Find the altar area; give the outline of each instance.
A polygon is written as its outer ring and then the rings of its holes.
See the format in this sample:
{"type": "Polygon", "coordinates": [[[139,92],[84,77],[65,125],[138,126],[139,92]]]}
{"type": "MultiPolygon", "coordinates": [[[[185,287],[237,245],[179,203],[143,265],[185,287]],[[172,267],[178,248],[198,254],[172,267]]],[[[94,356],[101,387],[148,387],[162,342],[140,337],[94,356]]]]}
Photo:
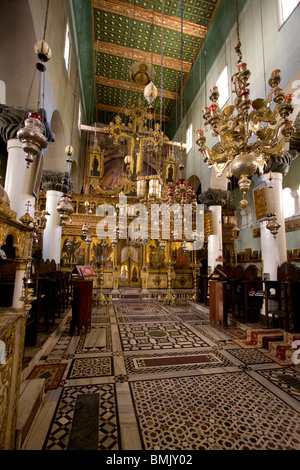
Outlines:
{"type": "MultiPolygon", "coordinates": [[[[71,191],[73,174],[60,175],[49,172],[43,173],[38,203],[39,211],[49,211],[48,226],[52,213],[47,208],[50,191],[55,192],[61,178],[64,182],[63,202],[69,206],[65,215],[62,203],[58,203],[56,216],[60,230],[60,251],[57,263],[62,271],[76,271],[76,267],[88,266],[93,270],[94,294],[100,291],[111,299],[122,299],[134,296],[139,299],[166,296],[166,301],[173,304],[177,298],[190,299],[197,291],[196,285],[199,269],[207,259],[207,243],[208,230],[204,231],[204,220],[210,214],[204,214],[203,205],[197,202],[196,190],[191,183],[185,180],[185,170],[182,161],[183,148],[179,148],[179,143],[169,141],[157,124],[153,127],[149,126],[149,111],[142,108],[133,108],[127,124],[118,118],[107,127],[89,128],[86,132],[86,163],[81,193],[71,191]],[[191,222],[188,235],[184,222],[187,218],[184,206],[189,206],[191,222]],[[195,251],[193,244],[197,238],[202,240],[195,251]],[[196,218],[197,211],[201,211],[200,222],[196,218]]],[[[44,245],[53,243],[52,238],[46,236],[47,225],[42,239],[35,247],[34,258],[40,251],[52,253],[56,249],[44,245]]]]}

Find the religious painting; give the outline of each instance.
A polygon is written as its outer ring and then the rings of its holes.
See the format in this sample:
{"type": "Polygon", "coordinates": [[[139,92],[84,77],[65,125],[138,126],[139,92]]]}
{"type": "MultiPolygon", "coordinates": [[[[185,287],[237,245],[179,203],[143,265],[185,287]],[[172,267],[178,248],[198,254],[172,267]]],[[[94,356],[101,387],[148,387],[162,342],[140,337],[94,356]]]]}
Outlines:
{"type": "Polygon", "coordinates": [[[131,282],[135,283],[138,282],[138,274],[137,267],[135,266],[133,266],[131,273],[131,282]]]}
{"type": "Polygon", "coordinates": [[[165,182],[168,184],[174,184],[175,182],[175,175],[176,169],[174,164],[168,164],[166,167],[165,182]]]}
{"type": "Polygon", "coordinates": [[[101,150],[99,146],[97,145],[93,147],[92,148],[90,152],[90,158],[89,173],[91,177],[100,177],[100,179],[103,175],[104,163],[104,150],[101,150]]]}
{"type": "Polygon", "coordinates": [[[125,265],[124,265],[121,270],[121,282],[124,283],[128,282],[128,267],[125,265]]]}
{"type": "Polygon", "coordinates": [[[254,190],[253,191],[254,202],[255,206],[256,216],[257,221],[261,220],[267,217],[268,211],[267,203],[266,188],[265,184],[264,184],[254,190]]]}
{"type": "Polygon", "coordinates": [[[185,252],[182,247],[182,246],[181,242],[177,242],[172,244],[172,262],[175,268],[180,269],[188,267],[190,266],[192,255],[192,251],[185,252]]]}
{"type": "Polygon", "coordinates": [[[121,270],[120,285],[126,287],[130,287],[139,286],[140,284],[139,272],[139,268],[137,264],[130,258],[121,266],[121,270]]]}
{"type": "Polygon", "coordinates": [[[91,264],[92,266],[97,265],[98,261],[103,261],[103,265],[104,269],[112,269],[113,267],[113,248],[110,241],[107,242],[105,246],[102,246],[101,242],[97,240],[98,241],[94,241],[91,245],[91,250],[90,254],[91,260],[91,264]]]}
{"type": "Polygon", "coordinates": [[[77,236],[73,236],[69,238],[68,236],[63,236],[62,239],[61,258],[60,262],[61,266],[81,265],[85,265],[85,244],[81,237],[77,236]]]}
{"type": "Polygon", "coordinates": [[[150,267],[154,269],[163,269],[165,266],[165,259],[166,261],[165,255],[165,251],[166,250],[162,251],[158,240],[154,240],[152,241],[151,241],[148,247],[148,262],[150,267]]]}

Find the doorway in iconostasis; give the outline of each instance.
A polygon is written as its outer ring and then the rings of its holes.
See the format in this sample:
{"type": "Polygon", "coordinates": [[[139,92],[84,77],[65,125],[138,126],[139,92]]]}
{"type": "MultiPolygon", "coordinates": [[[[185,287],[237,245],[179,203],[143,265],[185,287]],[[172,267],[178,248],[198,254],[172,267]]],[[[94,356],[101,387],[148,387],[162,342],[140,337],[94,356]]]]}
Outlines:
{"type": "Polygon", "coordinates": [[[141,283],[140,274],[141,268],[141,264],[142,257],[140,253],[141,248],[126,245],[126,240],[121,240],[125,243],[120,243],[119,251],[120,263],[120,287],[140,287],[141,283]]]}

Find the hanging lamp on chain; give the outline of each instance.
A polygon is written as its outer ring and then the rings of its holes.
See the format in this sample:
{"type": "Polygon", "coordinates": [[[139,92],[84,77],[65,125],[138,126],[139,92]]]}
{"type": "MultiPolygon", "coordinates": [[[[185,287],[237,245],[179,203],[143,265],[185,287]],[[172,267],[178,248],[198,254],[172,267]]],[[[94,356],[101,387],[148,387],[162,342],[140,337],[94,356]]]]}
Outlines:
{"type": "Polygon", "coordinates": [[[44,116],[38,113],[32,112],[28,113],[27,108],[29,98],[31,94],[36,72],[44,73],[46,70],[44,63],[48,62],[51,58],[52,54],[50,46],[45,40],[46,30],[48,18],[49,0],[47,0],[47,6],[45,20],[43,39],[36,42],[34,46],[34,50],[41,62],[36,63],[33,78],[30,87],[24,113],[24,117],[28,114],[24,122],[24,127],[17,132],[17,136],[22,144],[23,149],[26,154],[25,160],[27,163],[27,169],[30,165],[34,160],[34,158],[39,156],[42,150],[46,148],[48,143],[47,138],[45,135],[44,116]]]}

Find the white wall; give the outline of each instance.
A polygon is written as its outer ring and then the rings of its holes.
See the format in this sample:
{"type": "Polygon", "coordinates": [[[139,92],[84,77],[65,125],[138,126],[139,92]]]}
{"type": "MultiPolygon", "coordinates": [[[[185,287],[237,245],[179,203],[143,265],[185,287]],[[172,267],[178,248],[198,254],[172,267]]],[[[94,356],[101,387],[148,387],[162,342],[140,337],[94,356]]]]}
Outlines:
{"type": "MultiPolygon", "coordinates": [[[[300,9],[299,5],[284,25],[279,27],[278,0],[248,0],[240,14],[240,29],[241,47],[243,58],[251,72],[250,85],[251,99],[255,99],[260,97],[265,98],[265,81],[267,92],[269,91],[268,80],[273,70],[279,68],[282,73],[281,88],[288,92],[294,83],[300,68],[299,58],[300,54],[300,36],[299,32],[300,18],[300,9]]],[[[183,139],[185,143],[185,131],[189,124],[193,121],[194,137],[194,147],[188,154],[186,160],[186,176],[187,180],[193,173],[197,175],[202,183],[202,192],[211,187],[226,189],[226,178],[217,178],[214,171],[210,170],[203,161],[196,144],[196,136],[195,131],[200,128],[204,130],[204,123],[202,115],[202,108],[206,105],[210,106],[209,93],[210,88],[215,85],[219,75],[227,63],[229,70],[229,82],[236,71],[237,56],[234,49],[237,43],[236,26],[234,26],[227,38],[207,76],[206,84],[203,84],[190,108],[186,113],[183,123],[183,139]],[[205,96],[205,86],[207,91],[207,96],[205,96]]],[[[207,138],[207,144],[210,148],[216,141],[210,134],[209,130],[205,134],[207,138]]],[[[230,96],[229,101],[225,106],[233,103],[235,96],[232,92],[232,86],[229,90],[230,96]]],[[[300,102],[300,81],[298,91],[294,87],[293,91],[296,95],[300,102]]],[[[179,128],[174,140],[180,141],[181,132],[179,128]]],[[[296,107],[299,111],[299,103],[296,107]]]]}

